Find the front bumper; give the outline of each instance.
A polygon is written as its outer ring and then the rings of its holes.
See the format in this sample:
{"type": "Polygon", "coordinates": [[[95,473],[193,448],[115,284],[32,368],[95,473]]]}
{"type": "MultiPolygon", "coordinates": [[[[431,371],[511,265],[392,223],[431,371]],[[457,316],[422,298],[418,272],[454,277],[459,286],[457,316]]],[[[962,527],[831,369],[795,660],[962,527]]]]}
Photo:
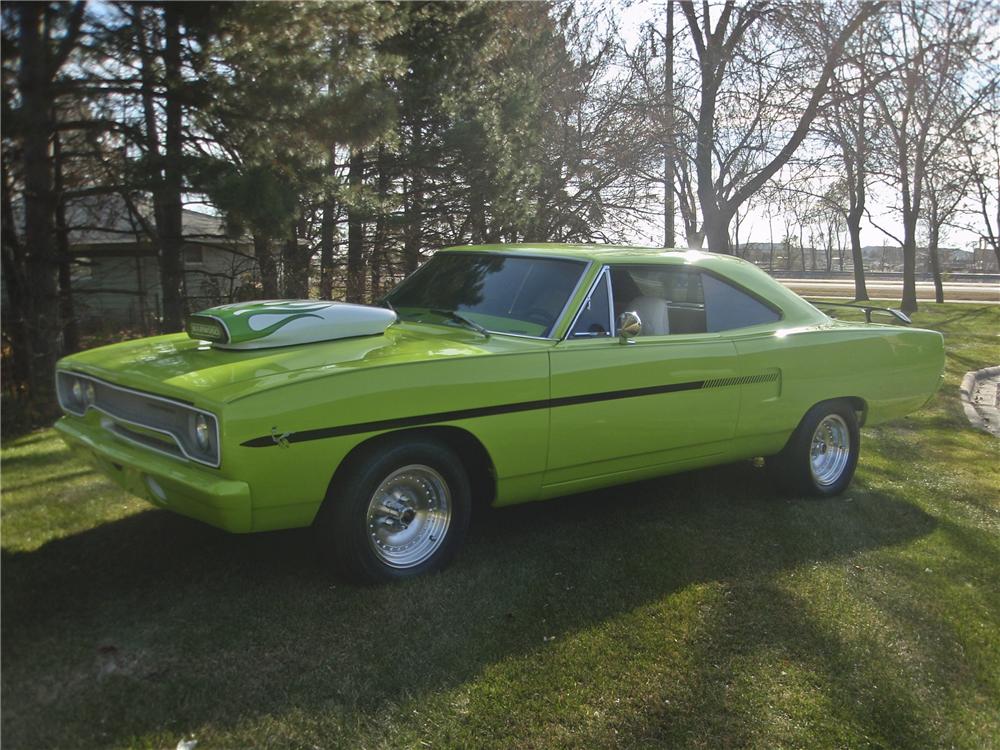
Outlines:
{"type": "Polygon", "coordinates": [[[251,491],[247,483],[218,477],[216,471],[153,452],[126,442],[83,419],[63,417],[54,426],[73,452],[90,462],[129,493],[144,498],[155,505],[204,522],[230,532],[242,533],[251,531],[252,517],[251,491]]]}

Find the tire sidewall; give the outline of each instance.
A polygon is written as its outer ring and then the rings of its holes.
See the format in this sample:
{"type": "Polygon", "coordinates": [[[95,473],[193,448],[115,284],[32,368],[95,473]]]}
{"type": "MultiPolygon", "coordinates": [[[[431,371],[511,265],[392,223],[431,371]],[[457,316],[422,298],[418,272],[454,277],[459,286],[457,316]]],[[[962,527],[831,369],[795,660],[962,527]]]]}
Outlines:
{"type": "Polygon", "coordinates": [[[343,481],[333,483],[317,522],[321,545],[333,547],[323,550],[333,555],[337,568],[353,580],[370,583],[403,579],[418,576],[441,568],[454,557],[466,537],[471,511],[471,494],[468,476],[457,454],[441,441],[423,439],[402,439],[376,445],[357,456],[351,464],[343,481]],[[444,541],[428,559],[419,564],[405,569],[393,568],[379,559],[368,540],[367,517],[371,497],[384,479],[397,469],[413,464],[423,464],[438,472],[447,485],[450,496],[451,516],[444,541]]]}
{"type": "Polygon", "coordinates": [[[817,404],[808,411],[775,463],[775,479],[786,488],[794,492],[820,497],[831,497],[841,493],[851,484],[860,454],[860,430],[856,413],[851,404],[843,400],[834,400],[817,404]],[[812,475],[810,458],[813,435],[823,419],[831,415],[836,415],[843,419],[848,429],[850,448],[847,462],[839,478],[830,485],[819,484],[812,475]]]}

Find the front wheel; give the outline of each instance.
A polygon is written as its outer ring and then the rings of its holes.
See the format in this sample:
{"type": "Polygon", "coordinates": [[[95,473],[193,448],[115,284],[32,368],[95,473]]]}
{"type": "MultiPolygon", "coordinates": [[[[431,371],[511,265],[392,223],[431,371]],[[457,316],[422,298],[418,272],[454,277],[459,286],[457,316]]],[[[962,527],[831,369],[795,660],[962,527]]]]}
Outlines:
{"type": "Polygon", "coordinates": [[[469,480],[459,458],[447,445],[434,440],[403,440],[375,445],[354,458],[344,476],[335,482],[317,517],[315,526],[321,550],[342,574],[361,582],[377,582],[410,577],[441,568],[452,558],[462,544],[468,528],[471,505],[469,480]]]}
{"type": "Polygon", "coordinates": [[[808,411],[781,453],[769,459],[767,463],[772,479],[792,493],[819,496],[832,496],[843,492],[853,479],[860,451],[860,432],[856,413],[849,402],[838,400],[816,405],[808,411]]]}

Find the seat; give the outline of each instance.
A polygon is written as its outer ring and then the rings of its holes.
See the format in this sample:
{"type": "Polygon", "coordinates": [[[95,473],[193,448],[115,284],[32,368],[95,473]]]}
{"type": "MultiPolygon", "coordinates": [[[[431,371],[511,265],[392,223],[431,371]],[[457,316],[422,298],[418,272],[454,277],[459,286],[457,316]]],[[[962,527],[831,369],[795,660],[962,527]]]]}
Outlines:
{"type": "Polygon", "coordinates": [[[640,296],[633,299],[626,309],[636,312],[642,322],[642,330],[640,335],[656,336],[669,334],[670,330],[669,323],[669,309],[666,301],[660,298],[647,296],[640,296]]]}

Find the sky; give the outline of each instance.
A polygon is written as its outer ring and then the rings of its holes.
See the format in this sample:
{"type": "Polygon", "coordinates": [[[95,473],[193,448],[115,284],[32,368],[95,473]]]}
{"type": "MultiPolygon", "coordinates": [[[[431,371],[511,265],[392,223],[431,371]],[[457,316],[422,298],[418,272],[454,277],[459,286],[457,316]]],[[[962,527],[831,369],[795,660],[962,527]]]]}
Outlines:
{"type": "MultiPolygon", "coordinates": [[[[644,22],[656,18],[661,26],[666,2],[631,2],[627,0],[620,0],[613,13],[626,44],[631,47],[641,42],[640,28],[644,22]]],[[[898,213],[891,208],[896,202],[890,186],[877,186],[870,191],[868,206],[874,222],[896,236],[902,237],[902,228],[898,213]]],[[[740,228],[740,242],[768,242],[771,236],[768,216],[759,208],[750,212],[740,228]]],[[[976,232],[946,226],[942,232],[941,245],[971,251],[979,241],[976,232]]],[[[880,246],[884,244],[894,245],[898,243],[866,219],[862,225],[862,244],[880,246]]],[[[634,240],[643,244],[660,245],[663,235],[663,220],[649,226],[648,231],[642,230],[634,240]]],[[[784,233],[784,225],[779,216],[772,219],[775,242],[784,233]]],[[[685,22],[679,9],[675,8],[675,28],[685,22]]],[[[682,241],[679,216],[675,223],[682,241]]]]}

